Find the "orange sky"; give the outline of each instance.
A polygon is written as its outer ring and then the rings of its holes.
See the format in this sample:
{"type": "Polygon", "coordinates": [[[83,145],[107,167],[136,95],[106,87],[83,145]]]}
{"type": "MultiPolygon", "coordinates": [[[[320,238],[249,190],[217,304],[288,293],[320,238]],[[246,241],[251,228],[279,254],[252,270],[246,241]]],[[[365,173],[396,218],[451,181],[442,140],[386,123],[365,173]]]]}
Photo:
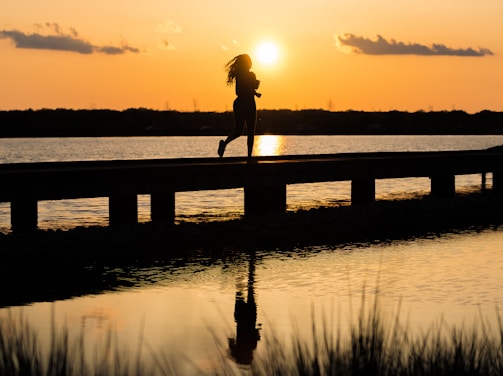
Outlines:
{"type": "Polygon", "coordinates": [[[224,64],[236,54],[249,53],[254,61],[253,69],[261,81],[262,98],[257,100],[258,108],[280,109],[381,110],[463,110],[474,113],[483,110],[503,111],[503,2],[499,0],[442,0],[383,1],[361,0],[314,0],[289,3],[258,0],[252,2],[240,0],[145,0],[70,1],[54,0],[0,0],[2,12],[0,16],[0,110],[33,108],[122,109],[139,107],[188,111],[223,111],[231,109],[234,91],[225,85],[224,64]],[[255,54],[256,47],[265,39],[277,44],[280,59],[272,65],[262,65],[255,54]]]}

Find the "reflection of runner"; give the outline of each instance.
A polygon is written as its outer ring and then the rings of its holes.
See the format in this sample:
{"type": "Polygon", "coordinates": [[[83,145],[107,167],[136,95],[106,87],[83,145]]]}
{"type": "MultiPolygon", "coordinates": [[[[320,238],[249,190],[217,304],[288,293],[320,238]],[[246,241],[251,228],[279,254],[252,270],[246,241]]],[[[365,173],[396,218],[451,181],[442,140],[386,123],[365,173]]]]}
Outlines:
{"type": "Polygon", "coordinates": [[[261,97],[256,91],[260,83],[256,78],[255,74],[250,71],[252,64],[251,58],[246,53],[235,57],[227,63],[226,68],[228,73],[227,78],[227,84],[231,86],[234,82],[237,97],[234,101],[233,105],[234,123],[234,129],[225,140],[220,140],[218,150],[218,155],[222,158],[227,144],[242,135],[246,123],[247,135],[247,151],[248,157],[251,157],[253,149],[256,120],[256,106],[254,96],[261,97]]]}
{"type": "Polygon", "coordinates": [[[246,302],[245,302],[242,294],[237,293],[236,297],[234,317],[237,324],[236,337],[229,340],[230,355],[240,364],[251,364],[253,359],[253,351],[257,348],[257,343],[260,338],[259,330],[256,327],[256,306],[253,297],[246,302]]]}
{"type": "Polygon", "coordinates": [[[236,338],[229,338],[229,348],[231,356],[240,364],[251,364],[253,359],[253,352],[256,348],[260,337],[259,329],[256,328],[257,310],[254,293],[254,256],[250,260],[248,280],[247,301],[241,291],[236,292],[234,316],[237,325],[236,334],[236,338]]]}

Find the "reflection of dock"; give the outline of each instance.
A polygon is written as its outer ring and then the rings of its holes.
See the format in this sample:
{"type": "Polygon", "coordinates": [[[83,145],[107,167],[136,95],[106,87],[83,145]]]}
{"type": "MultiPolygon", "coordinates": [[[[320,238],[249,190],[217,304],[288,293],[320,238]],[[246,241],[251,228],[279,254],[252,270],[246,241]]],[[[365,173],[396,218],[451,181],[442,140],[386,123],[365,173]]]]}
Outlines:
{"type": "Polygon", "coordinates": [[[455,194],[455,175],[480,174],[493,173],[493,192],[503,192],[503,151],[497,149],[477,151],[419,152],[352,153],[345,154],[257,157],[249,164],[245,158],[203,158],[148,160],[26,163],[0,165],[0,202],[11,202],[11,222],[14,230],[28,230],[37,227],[37,201],[79,198],[109,197],[110,224],[137,223],[137,195],[142,194],[151,195],[151,217],[153,222],[173,222],[175,215],[175,192],[244,188],[244,204],[246,216],[271,212],[280,212],[286,210],[286,188],[287,184],[335,181],[351,181],[351,204],[369,203],[375,200],[375,179],[425,177],[431,178],[431,192],[432,196],[447,197],[455,194]]]}

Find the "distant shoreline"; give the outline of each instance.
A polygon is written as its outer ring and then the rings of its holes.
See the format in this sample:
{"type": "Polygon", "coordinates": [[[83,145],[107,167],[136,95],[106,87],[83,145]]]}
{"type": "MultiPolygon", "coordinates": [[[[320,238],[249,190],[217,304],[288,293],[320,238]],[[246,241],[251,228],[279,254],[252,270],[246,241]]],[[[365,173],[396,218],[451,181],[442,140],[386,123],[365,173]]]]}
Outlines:
{"type": "MultiPolygon", "coordinates": [[[[27,137],[82,137],[131,136],[219,136],[226,135],[233,127],[233,112],[183,112],[167,110],[163,111],[139,108],[121,111],[111,110],[81,110],[59,109],[23,110],[0,111],[0,138],[27,137]]],[[[492,135],[503,135],[503,112],[483,111],[473,114],[458,110],[451,111],[409,112],[400,111],[370,112],[352,110],[335,112],[316,110],[259,110],[256,134],[297,135],[492,135]]]]}

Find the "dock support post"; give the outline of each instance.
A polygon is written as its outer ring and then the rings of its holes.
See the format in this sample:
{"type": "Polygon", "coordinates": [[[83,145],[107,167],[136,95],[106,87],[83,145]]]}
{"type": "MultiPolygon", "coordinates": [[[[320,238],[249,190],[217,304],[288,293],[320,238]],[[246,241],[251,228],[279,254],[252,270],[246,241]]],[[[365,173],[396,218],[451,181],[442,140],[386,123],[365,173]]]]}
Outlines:
{"type": "Polygon", "coordinates": [[[492,176],[493,180],[492,189],[493,193],[503,193],[503,171],[493,171],[492,176]]]}
{"type": "Polygon", "coordinates": [[[170,192],[166,193],[155,193],[151,194],[151,221],[155,223],[174,223],[175,215],[175,192],[170,192]]]}
{"type": "Polygon", "coordinates": [[[21,200],[15,200],[11,202],[11,227],[14,232],[32,231],[37,228],[38,218],[38,204],[36,199],[25,199],[21,200]]]}
{"type": "Polygon", "coordinates": [[[114,225],[133,224],[137,223],[138,219],[138,200],[136,194],[129,194],[127,195],[114,195],[109,197],[109,221],[110,225],[114,225]]]}
{"type": "Polygon", "coordinates": [[[351,185],[351,205],[367,204],[371,203],[375,201],[375,179],[371,178],[369,179],[362,179],[352,180],[351,185]]]}
{"type": "Polygon", "coordinates": [[[442,175],[440,176],[434,176],[430,177],[431,183],[431,196],[438,198],[447,198],[455,196],[455,175],[442,175]]]}
{"type": "Polygon", "coordinates": [[[257,215],[275,213],[282,213],[286,211],[286,184],[277,183],[279,184],[269,184],[263,185],[249,184],[244,187],[245,214],[246,216],[253,215],[257,215]]]}

